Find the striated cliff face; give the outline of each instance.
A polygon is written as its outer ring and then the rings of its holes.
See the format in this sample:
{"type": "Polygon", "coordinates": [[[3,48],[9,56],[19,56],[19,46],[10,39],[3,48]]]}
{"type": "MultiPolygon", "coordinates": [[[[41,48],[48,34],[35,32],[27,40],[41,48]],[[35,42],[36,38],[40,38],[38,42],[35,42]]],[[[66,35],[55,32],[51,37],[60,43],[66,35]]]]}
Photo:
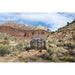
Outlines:
{"type": "Polygon", "coordinates": [[[40,25],[36,27],[31,26],[33,25],[26,26],[22,24],[15,23],[12,21],[7,22],[9,23],[0,24],[0,26],[4,26],[11,27],[18,29],[25,30],[39,30],[37,29],[46,30],[47,32],[47,27],[44,27],[40,25]]]}
{"type": "Polygon", "coordinates": [[[46,40],[47,36],[50,35],[51,35],[51,33],[43,30],[31,30],[29,31],[25,31],[24,38],[27,39],[31,40],[35,38],[36,37],[40,37],[42,39],[46,40]]]}
{"type": "Polygon", "coordinates": [[[27,40],[29,42],[36,37],[39,37],[45,40],[46,40],[46,37],[52,33],[45,30],[37,28],[38,27],[29,26],[25,27],[27,26],[19,24],[12,22],[14,21],[9,21],[8,23],[0,24],[0,32],[6,32],[13,36],[14,36],[23,40],[27,40]]]}

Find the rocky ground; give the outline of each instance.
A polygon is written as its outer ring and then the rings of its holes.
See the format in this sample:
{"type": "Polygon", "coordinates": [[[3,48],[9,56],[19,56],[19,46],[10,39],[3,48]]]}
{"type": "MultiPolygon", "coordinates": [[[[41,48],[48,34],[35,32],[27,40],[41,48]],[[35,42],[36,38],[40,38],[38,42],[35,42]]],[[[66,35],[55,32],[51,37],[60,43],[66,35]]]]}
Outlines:
{"type": "Polygon", "coordinates": [[[48,60],[45,60],[40,57],[42,55],[46,53],[47,51],[46,50],[42,50],[41,54],[39,51],[40,50],[30,50],[28,51],[22,51],[24,52],[16,51],[12,51],[9,55],[4,57],[0,57],[0,62],[48,62],[48,60]]]}

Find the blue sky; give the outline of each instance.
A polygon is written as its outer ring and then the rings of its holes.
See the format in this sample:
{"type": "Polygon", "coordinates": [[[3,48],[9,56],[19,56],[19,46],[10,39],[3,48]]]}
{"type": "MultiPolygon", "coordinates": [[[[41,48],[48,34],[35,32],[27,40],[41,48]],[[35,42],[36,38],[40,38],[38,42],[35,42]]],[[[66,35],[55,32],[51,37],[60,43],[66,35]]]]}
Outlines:
{"type": "Polygon", "coordinates": [[[23,24],[27,26],[32,25],[32,26],[36,26],[40,25],[45,26],[49,29],[53,31],[57,30],[57,29],[66,25],[68,23],[66,22],[71,22],[75,17],[75,13],[70,13],[72,12],[69,13],[65,12],[67,13],[61,12],[52,12],[50,13],[0,13],[0,24],[6,23],[10,21],[14,21],[14,22],[19,24],[23,24]]]}

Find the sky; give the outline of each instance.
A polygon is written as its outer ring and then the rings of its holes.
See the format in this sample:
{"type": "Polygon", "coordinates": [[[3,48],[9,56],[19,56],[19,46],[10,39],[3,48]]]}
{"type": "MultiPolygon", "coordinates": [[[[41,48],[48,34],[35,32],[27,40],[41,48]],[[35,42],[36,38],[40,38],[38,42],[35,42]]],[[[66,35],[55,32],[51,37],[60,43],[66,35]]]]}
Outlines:
{"type": "Polygon", "coordinates": [[[75,13],[69,12],[70,13],[66,12],[67,13],[61,12],[52,12],[48,13],[0,13],[0,24],[7,23],[7,22],[12,21],[16,23],[21,24],[28,26],[31,25],[37,27],[35,26],[41,25],[46,27],[52,31],[56,31],[57,29],[66,25],[68,21],[69,22],[72,22],[75,18],[75,13]]]}

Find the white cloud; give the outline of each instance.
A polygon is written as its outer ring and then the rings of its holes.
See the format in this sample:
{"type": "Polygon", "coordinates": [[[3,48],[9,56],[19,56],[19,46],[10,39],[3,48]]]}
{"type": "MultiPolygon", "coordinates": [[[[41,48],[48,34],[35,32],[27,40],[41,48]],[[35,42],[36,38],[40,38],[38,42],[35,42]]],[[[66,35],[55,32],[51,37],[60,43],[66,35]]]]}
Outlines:
{"type": "Polygon", "coordinates": [[[72,17],[69,17],[69,19],[66,15],[68,14],[64,15],[56,13],[46,13],[44,14],[20,14],[21,18],[26,19],[32,21],[41,21],[47,24],[50,24],[51,26],[50,30],[51,29],[52,30],[56,30],[60,27],[65,26],[67,22],[71,22],[72,21],[72,17]]]}
{"type": "Polygon", "coordinates": [[[0,20],[4,21],[17,20],[18,20],[18,15],[13,14],[9,13],[10,14],[6,13],[1,13],[0,16],[0,20]]]}
{"type": "MultiPolygon", "coordinates": [[[[19,20],[19,19],[31,21],[35,22],[36,20],[36,22],[40,21],[46,23],[44,24],[49,25],[51,26],[47,26],[52,30],[56,30],[61,27],[66,25],[67,22],[71,22],[73,20],[72,16],[75,15],[75,14],[70,13],[70,15],[73,15],[71,16],[70,17],[68,13],[64,14],[66,13],[62,14],[56,13],[23,13],[17,14],[13,13],[15,14],[11,13],[13,14],[9,13],[2,13],[4,14],[0,14],[0,20],[5,20],[3,21],[7,20],[5,21],[10,20],[19,20]]],[[[27,26],[29,25],[27,24],[26,24],[27,26]]]]}

